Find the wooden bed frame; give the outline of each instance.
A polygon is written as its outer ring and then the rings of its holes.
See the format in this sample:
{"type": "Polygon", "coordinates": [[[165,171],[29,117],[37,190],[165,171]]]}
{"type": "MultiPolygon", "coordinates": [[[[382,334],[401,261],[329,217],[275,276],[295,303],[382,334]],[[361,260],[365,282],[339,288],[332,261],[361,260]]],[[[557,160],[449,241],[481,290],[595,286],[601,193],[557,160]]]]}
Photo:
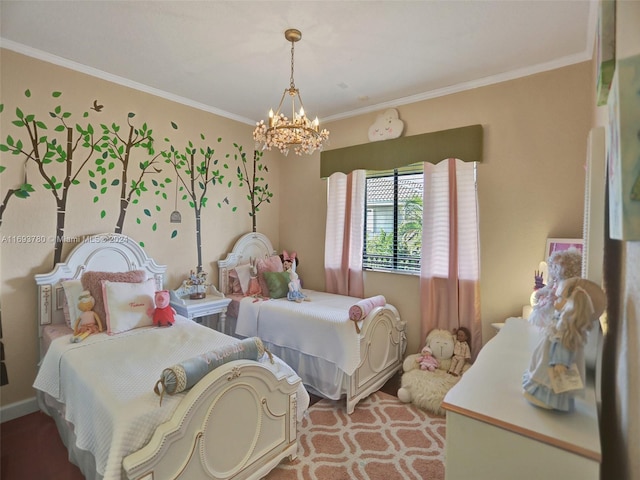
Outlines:
{"type": "MultiPolygon", "coordinates": [[[[283,375],[278,377],[256,361],[238,360],[227,363],[208,374],[186,394],[170,420],[159,426],[146,446],[124,458],[122,471],[123,478],[143,480],[176,479],[261,479],[285,457],[292,459],[297,456],[297,388],[300,380],[293,381],[283,375]]],[[[162,287],[166,267],[157,264],[129,237],[116,234],[100,234],[88,238],[73,249],[65,263],[58,263],[52,272],[35,276],[39,297],[39,313],[38,317],[39,337],[42,344],[42,329],[49,324],[64,324],[61,281],[72,278],[80,278],[84,270],[111,271],[146,270],[148,278],[155,278],[158,289],[162,287]]],[[[82,472],[91,479],[96,472],[82,472]]]]}
{"type": "MultiPolygon", "coordinates": [[[[397,310],[394,306],[388,304],[384,307],[377,307],[363,320],[360,334],[361,356],[360,362],[354,373],[348,377],[348,385],[346,393],[346,401],[347,411],[350,415],[354,410],[357,403],[379,389],[398,371],[402,368],[403,357],[406,347],[405,322],[401,320],[397,310]]],[[[230,293],[229,272],[238,265],[249,263],[251,258],[265,258],[277,254],[268,238],[260,233],[252,232],[243,235],[236,243],[230,253],[223,259],[218,261],[219,273],[219,288],[222,294],[230,293]]]]}

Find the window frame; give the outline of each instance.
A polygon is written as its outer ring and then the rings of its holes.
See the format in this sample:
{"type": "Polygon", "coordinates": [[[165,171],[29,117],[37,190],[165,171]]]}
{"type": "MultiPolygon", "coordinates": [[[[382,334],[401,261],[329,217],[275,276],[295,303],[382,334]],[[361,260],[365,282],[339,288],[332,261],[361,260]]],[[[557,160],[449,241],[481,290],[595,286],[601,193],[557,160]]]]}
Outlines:
{"type": "MultiPolygon", "coordinates": [[[[400,197],[401,179],[410,175],[419,175],[422,184],[424,177],[424,171],[423,164],[419,163],[383,171],[367,170],[365,182],[363,242],[362,253],[362,269],[368,271],[413,275],[419,275],[421,267],[421,254],[402,257],[399,252],[400,241],[399,237],[401,224],[400,213],[401,206],[400,197]],[[387,178],[392,179],[392,197],[388,199],[393,201],[393,230],[392,251],[390,258],[391,266],[376,265],[371,262],[371,257],[376,256],[381,257],[385,254],[367,254],[368,238],[368,225],[371,207],[368,201],[369,180],[376,178],[387,178]],[[401,268],[400,265],[403,261],[413,263],[413,268],[401,268]]],[[[420,241],[422,246],[422,231],[420,231],[420,241]]],[[[420,200],[423,200],[423,192],[420,200]]]]}

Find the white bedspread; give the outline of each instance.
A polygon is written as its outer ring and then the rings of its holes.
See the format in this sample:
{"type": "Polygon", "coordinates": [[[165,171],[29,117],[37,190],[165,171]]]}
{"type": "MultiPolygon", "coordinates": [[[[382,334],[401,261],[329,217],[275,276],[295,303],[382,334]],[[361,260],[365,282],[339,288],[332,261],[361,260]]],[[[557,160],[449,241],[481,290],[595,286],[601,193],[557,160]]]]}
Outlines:
{"type": "Polygon", "coordinates": [[[280,299],[258,300],[249,297],[243,298],[240,304],[235,334],[246,337],[258,336],[265,342],[292,349],[305,354],[328,360],[336,365],[348,375],[353,374],[360,362],[360,336],[356,331],[354,324],[349,318],[349,308],[360,299],[351,297],[308,290],[302,291],[311,300],[299,303],[289,301],[285,298],[280,299]]]}
{"type": "MultiPolygon", "coordinates": [[[[174,326],[167,328],[147,327],[114,336],[96,334],[77,344],[70,343],[68,335],[54,340],[45,357],[33,386],[66,405],[65,419],[74,424],[78,447],[92,452],[96,461],[96,469],[107,480],[121,478],[121,464],[124,457],[144,446],[150,438],[156,427],[170,418],[185,393],[164,397],[161,406],[153,388],[163,369],[236,340],[177,315],[174,326]]],[[[261,362],[276,372],[282,371],[296,375],[282,360],[271,366],[265,355],[261,362]]],[[[309,397],[300,385],[298,403],[305,410],[309,397]]]]}

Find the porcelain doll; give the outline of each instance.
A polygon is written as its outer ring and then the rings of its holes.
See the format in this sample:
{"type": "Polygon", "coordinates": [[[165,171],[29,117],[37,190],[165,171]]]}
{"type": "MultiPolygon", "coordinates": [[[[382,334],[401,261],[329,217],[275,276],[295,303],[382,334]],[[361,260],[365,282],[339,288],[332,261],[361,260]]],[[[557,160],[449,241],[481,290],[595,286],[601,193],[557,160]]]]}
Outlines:
{"type": "Polygon", "coordinates": [[[554,303],[557,298],[557,290],[562,287],[562,282],[569,278],[579,277],[581,273],[582,255],[580,251],[574,248],[562,251],[557,251],[550,255],[547,261],[548,267],[548,275],[547,284],[535,290],[531,298],[531,302],[532,310],[528,319],[531,324],[542,327],[545,327],[553,321],[554,311],[554,303]]]}
{"type": "Polygon", "coordinates": [[[523,375],[523,393],[526,399],[535,406],[566,412],[574,409],[574,397],[583,389],[585,377],[584,344],[586,344],[588,331],[592,329],[605,308],[605,294],[597,284],[585,279],[574,277],[563,282],[557,293],[558,297],[554,305],[555,310],[554,321],[544,329],[540,342],[533,352],[529,368],[523,375]]]}

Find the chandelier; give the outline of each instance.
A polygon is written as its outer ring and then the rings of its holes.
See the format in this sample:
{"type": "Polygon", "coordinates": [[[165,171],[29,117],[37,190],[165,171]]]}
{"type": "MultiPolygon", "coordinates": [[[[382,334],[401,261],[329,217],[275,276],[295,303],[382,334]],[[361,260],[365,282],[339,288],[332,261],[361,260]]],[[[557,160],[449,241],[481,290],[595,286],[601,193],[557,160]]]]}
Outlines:
{"type": "Polygon", "coordinates": [[[302,33],[296,29],[287,29],[284,34],[285,38],[291,42],[291,67],[290,86],[284,90],[281,100],[275,113],[270,109],[269,114],[268,125],[262,120],[258,122],[252,136],[257,144],[262,144],[262,149],[271,150],[272,146],[278,149],[287,156],[291,147],[297,155],[313,153],[317,149],[322,150],[324,142],[328,139],[329,131],[325,129],[320,130],[318,118],[312,121],[306,116],[299,90],[295,87],[294,76],[294,44],[301,39],[302,33]],[[287,93],[291,99],[291,118],[287,117],[281,110],[287,93]],[[296,103],[301,105],[297,111],[296,103]]]}

